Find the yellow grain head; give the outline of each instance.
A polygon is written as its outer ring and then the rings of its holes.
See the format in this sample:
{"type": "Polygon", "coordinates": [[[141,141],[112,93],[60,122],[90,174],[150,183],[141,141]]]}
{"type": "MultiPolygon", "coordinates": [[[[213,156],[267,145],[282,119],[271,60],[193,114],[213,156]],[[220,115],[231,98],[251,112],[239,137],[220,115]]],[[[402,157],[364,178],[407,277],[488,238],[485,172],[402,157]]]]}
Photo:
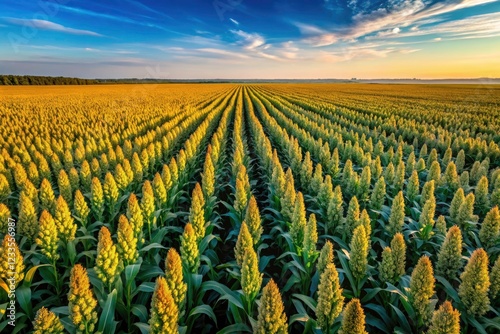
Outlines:
{"type": "Polygon", "coordinates": [[[185,227],[184,232],[181,237],[181,246],[180,250],[183,267],[189,272],[193,273],[197,273],[200,265],[200,257],[197,240],[196,234],[191,224],[187,223],[185,227]]]}
{"type": "Polygon", "coordinates": [[[287,317],[284,311],[284,307],[279,289],[272,278],[267,285],[263,289],[262,296],[258,310],[258,316],[256,329],[254,330],[254,334],[284,334],[288,333],[287,317]]]}
{"type": "Polygon", "coordinates": [[[333,263],[329,263],[321,274],[320,277],[320,282],[318,288],[318,297],[316,310],[316,314],[318,325],[324,333],[328,333],[334,321],[340,314],[342,310],[344,302],[344,298],[342,294],[343,289],[341,288],[337,271],[333,263]]]}
{"type": "Polygon", "coordinates": [[[173,334],[179,332],[178,325],[179,310],[166,281],[164,277],[158,277],[156,281],[155,288],[152,299],[150,312],[151,316],[149,322],[151,334],[173,334]]]}
{"type": "Polygon", "coordinates": [[[14,238],[12,238],[9,234],[5,234],[2,245],[0,248],[0,276],[5,282],[12,283],[17,286],[24,278],[24,271],[25,267],[23,262],[24,260],[19,248],[14,238]],[[10,280],[14,277],[14,281],[10,280]]]}
{"type": "Polygon", "coordinates": [[[179,309],[181,309],[186,297],[187,285],[184,281],[183,276],[182,266],[182,262],[181,258],[175,248],[170,248],[167,254],[165,262],[165,273],[166,281],[172,294],[172,296],[179,309]]]}
{"type": "Polygon", "coordinates": [[[58,334],[64,332],[64,328],[58,316],[44,307],[43,307],[37,311],[35,319],[33,323],[34,330],[32,334],[58,334]]]}
{"type": "Polygon", "coordinates": [[[488,311],[490,304],[488,293],[490,285],[490,280],[488,270],[488,255],[481,247],[473,252],[463,272],[460,277],[461,283],[459,287],[458,294],[466,308],[468,313],[474,316],[479,316],[483,315],[488,311]]]}
{"type": "Polygon", "coordinates": [[[365,329],[365,317],[363,309],[360,302],[358,298],[353,298],[346,306],[344,310],[343,316],[340,329],[338,334],[368,334],[365,329]]]}
{"type": "Polygon", "coordinates": [[[137,261],[138,257],[137,243],[138,243],[137,237],[134,235],[134,231],[127,218],[125,215],[121,215],[119,218],[117,233],[117,250],[125,266],[128,265],[133,264],[137,261]]]}
{"type": "Polygon", "coordinates": [[[96,308],[97,306],[97,301],[92,292],[87,271],[81,264],[76,264],[71,271],[68,297],[70,318],[75,326],[77,333],[93,333],[98,320],[96,308]]]}
{"type": "Polygon", "coordinates": [[[59,258],[58,249],[58,245],[59,241],[57,229],[55,222],[51,214],[46,210],[44,210],[41,215],[39,221],[39,230],[38,235],[35,241],[36,243],[41,249],[42,254],[46,256],[51,262],[55,262],[59,258]]]}

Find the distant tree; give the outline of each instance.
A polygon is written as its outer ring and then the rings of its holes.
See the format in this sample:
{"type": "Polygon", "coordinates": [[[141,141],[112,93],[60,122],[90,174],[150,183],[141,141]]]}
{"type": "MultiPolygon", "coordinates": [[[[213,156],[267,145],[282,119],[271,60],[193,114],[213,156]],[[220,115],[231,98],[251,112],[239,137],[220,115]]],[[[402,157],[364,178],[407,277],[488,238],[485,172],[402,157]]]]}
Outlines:
{"type": "Polygon", "coordinates": [[[27,75],[23,76],[5,75],[0,75],[0,85],[79,85],[96,84],[100,81],[94,80],[83,79],[77,78],[58,77],[36,76],[31,76],[27,75]]]}

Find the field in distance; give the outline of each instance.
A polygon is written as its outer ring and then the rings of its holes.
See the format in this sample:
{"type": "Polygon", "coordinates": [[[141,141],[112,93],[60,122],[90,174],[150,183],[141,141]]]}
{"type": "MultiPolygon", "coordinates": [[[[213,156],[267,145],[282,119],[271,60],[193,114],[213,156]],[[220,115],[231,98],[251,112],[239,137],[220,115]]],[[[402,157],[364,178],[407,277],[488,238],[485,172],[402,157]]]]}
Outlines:
{"type": "Polygon", "coordinates": [[[144,333],[499,333],[500,323],[500,85],[282,84],[239,84],[220,83],[69,86],[0,86],[0,332],[30,333],[144,333]]]}

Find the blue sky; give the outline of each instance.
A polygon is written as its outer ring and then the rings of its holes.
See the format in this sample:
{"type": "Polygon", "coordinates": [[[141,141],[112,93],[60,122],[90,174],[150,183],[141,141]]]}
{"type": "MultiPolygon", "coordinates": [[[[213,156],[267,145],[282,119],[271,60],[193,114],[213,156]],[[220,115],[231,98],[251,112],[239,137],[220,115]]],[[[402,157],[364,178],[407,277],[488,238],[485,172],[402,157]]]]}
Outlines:
{"type": "Polygon", "coordinates": [[[386,1],[346,0],[273,1],[259,0],[120,0],[52,0],[48,1],[4,0],[0,3],[0,73],[11,74],[58,75],[94,78],[296,78],[407,78],[500,77],[500,0],[390,0],[386,1]]]}

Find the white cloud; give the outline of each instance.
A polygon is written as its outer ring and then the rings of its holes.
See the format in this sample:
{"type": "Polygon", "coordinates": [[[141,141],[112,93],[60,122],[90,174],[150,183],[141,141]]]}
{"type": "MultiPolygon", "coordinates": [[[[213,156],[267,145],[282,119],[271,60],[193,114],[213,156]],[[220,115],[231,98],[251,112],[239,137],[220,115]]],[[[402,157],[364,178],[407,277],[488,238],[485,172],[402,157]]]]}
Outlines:
{"type": "Polygon", "coordinates": [[[96,36],[101,37],[102,35],[92,31],[87,30],[83,30],[66,27],[62,25],[52,22],[44,20],[32,19],[5,18],[5,20],[13,24],[17,25],[28,26],[38,29],[43,30],[56,31],[71,34],[77,35],[81,35],[96,36]]]}
{"type": "Polygon", "coordinates": [[[201,48],[196,50],[198,51],[213,54],[229,57],[234,58],[239,58],[246,59],[250,58],[246,55],[238,52],[232,52],[227,50],[210,48],[201,48]]]}
{"type": "Polygon", "coordinates": [[[165,14],[161,11],[156,10],[146,5],[139,1],[131,0],[124,0],[127,2],[135,6],[151,13],[153,13],[160,16],[166,17],[171,19],[171,17],[165,14]]]}
{"type": "Polygon", "coordinates": [[[230,18],[228,19],[236,25],[237,25],[241,24],[236,20],[232,18],[230,18]]]}
{"type": "Polygon", "coordinates": [[[365,59],[382,58],[386,58],[389,54],[397,52],[398,50],[391,48],[368,48],[348,47],[338,51],[326,52],[321,52],[317,60],[332,63],[334,63],[355,60],[356,59],[365,59]]]}
{"type": "MultiPolygon", "coordinates": [[[[401,0],[399,1],[389,1],[387,8],[381,7],[370,12],[359,11],[353,18],[353,24],[351,28],[338,30],[334,29],[324,29],[308,24],[294,22],[293,24],[297,27],[305,37],[305,41],[317,46],[321,46],[330,45],[340,40],[344,41],[355,40],[359,38],[377,34],[376,37],[385,37],[392,34],[392,37],[403,35],[400,27],[407,27],[413,24],[414,25],[409,31],[414,32],[419,31],[419,26],[436,23],[442,21],[438,16],[462,9],[468,8],[498,1],[499,0],[452,0],[440,2],[430,5],[424,0],[401,0]]],[[[349,1],[350,7],[361,7],[357,1],[349,1]]],[[[467,25],[462,28],[467,31],[467,25]]]]}
{"type": "Polygon", "coordinates": [[[281,61],[282,59],[279,57],[275,55],[263,52],[258,52],[257,55],[263,58],[265,58],[277,61],[281,61]]]}
{"type": "Polygon", "coordinates": [[[299,22],[295,22],[293,23],[298,29],[299,27],[300,32],[305,35],[315,35],[320,34],[327,33],[325,30],[313,25],[299,22]]]}
{"type": "Polygon", "coordinates": [[[434,41],[440,41],[443,39],[439,37],[438,38],[434,38],[434,41]]]}
{"type": "Polygon", "coordinates": [[[409,54],[414,53],[422,50],[420,49],[403,49],[399,51],[400,53],[405,54],[409,54]]]}
{"type": "Polygon", "coordinates": [[[199,45],[203,47],[213,47],[217,48],[221,46],[222,44],[219,36],[208,37],[193,35],[189,35],[191,36],[187,36],[175,39],[176,44],[182,43],[199,45]]]}
{"type": "Polygon", "coordinates": [[[410,37],[432,35],[446,36],[448,38],[459,39],[489,37],[500,36],[500,12],[495,13],[483,14],[458,20],[445,22],[431,26],[414,29],[410,29],[410,31],[391,36],[390,34],[377,34],[376,38],[380,37],[391,38],[410,37]]]}
{"type": "Polygon", "coordinates": [[[355,38],[367,35],[378,31],[396,26],[406,22],[407,23],[412,21],[414,15],[425,8],[425,3],[421,0],[411,1],[405,0],[390,11],[385,8],[380,8],[367,14],[360,13],[353,17],[355,24],[348,33],[347,36],[351,38],[355,38]]]}
{"type": "Polygon", "coordinates": [[[360,37],[383,29],[400,25],[407,26],[413,23],[424,24],[434,23],[440,20],[434,17],[458,10],[472,7],[498,1],[499,0],[469,0],[449,1],[437,3],[427,7],[426,3],[422,0],[404,0],[395,4],[390,10],[382,8],[367,14],[360,13],[353,18],[356,23],[349,34],[349,37],[360,37]]]}
{"type": "Polygon", "coordinates": [[[300,56],[299,55],[300,48],[296,46],[294,42],[292,41],[286,41],[288,42],[281,43],[279,46],[279,52],[280,54],[283,58],[293,60],[291,59],[296,59],[300,56]]]}
{"type": "Polygon", "coordinates": [[[338,41],[338,37],[334,34],[313,25],[305,24],[299,22],[295,22],[294,25],[300,30],[302,34],[307,37],[302,41],[317,47],[326,46],[333,44],[338,41]]]}
{"type": "Polygon", "coordinates": [[[265,44],[265,39],[260,35],[256,33],[248,33],[241,30],[230,30],[233,34],[240,38],[239,39],[238,43],[239,43],[243,45],[245,49],[249,50],[253,50],[262,46],[265,44]]]}
{"type": "Polygon", "coordinates": [[[338,38],[333,34],[322,34],[324,35],[314,36],[310,37],[304,40],[304,41],[309,43],[316,47],[319,47],[331,45],[337,42],[338,38]]]}

